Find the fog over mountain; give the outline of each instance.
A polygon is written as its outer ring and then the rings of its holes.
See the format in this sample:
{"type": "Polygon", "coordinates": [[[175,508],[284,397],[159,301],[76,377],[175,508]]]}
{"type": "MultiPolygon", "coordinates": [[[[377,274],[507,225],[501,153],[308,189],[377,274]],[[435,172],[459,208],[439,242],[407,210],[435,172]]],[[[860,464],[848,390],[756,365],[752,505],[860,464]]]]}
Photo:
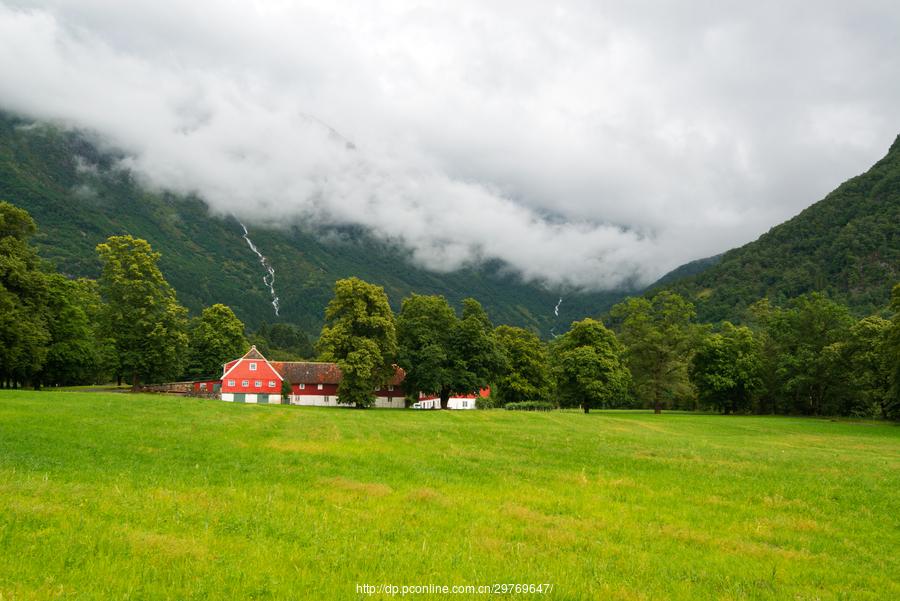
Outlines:
{"type": "Polygon", "coordinates": [[[895,2],[591,2],[539,3],[503,2],[210,2],[0,1],[0,108],[86,130],[127,155],[123,162],[151,186],[201,195],[215,211],[253,224],[354,224],[407,247],[414,261],[438,271],[488,259],[500,259],[526,279],[599,290],[629,282],[646,283],[682,263],[742,244],[791,216],[879,158],[900,129],[900,60],[894,39],[900,28],[900,6],[895,2]]]}

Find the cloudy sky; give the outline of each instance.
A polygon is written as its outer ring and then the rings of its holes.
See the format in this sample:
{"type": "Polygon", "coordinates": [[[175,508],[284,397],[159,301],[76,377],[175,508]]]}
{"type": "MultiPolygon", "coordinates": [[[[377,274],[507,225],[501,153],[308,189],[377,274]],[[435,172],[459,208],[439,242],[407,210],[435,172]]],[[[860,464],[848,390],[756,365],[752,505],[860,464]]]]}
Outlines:
{"type": "Polygon", "coordinates": [[[257,223],[359,224],[410,249],[413,260],[434,269],[449,269],[486,259],[501,259],[528,280],[606,290],[632,278],[646,283],[686,261],[715,254],[750,240],[795,214],[881,157],[900,130],[900,5],[895,1],[775,1],[469,2],[348,2],[164,0],[122,2],[93,0],[33,2],[0,0],[0,108],[89,130],[130,155],[127,164],[153,186],[202,195],[215,211],[257,223]]]}

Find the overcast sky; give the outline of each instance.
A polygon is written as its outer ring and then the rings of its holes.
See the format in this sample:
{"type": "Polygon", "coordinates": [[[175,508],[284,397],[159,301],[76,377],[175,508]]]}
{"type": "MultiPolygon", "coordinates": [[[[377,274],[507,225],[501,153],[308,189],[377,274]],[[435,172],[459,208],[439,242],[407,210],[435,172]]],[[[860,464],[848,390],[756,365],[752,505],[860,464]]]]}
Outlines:
{"type": "Polygon", "coordinates": [[[362,224],[410,249],[413,260],[433,269],[451,269],[484,259],[501,259],[527,279],[600,290],[614,287],[634,276],[644,284],[686,261],[715,254],[752,240],[881,158],[900,129],[900,3],[893,1],[747,1],[425,2],[256,2],[196,0],[0,2],[0,108],[93,131],[130,155],[127,164],[154,186],[199,194],[217,211],[254,223],[362,224]]]}

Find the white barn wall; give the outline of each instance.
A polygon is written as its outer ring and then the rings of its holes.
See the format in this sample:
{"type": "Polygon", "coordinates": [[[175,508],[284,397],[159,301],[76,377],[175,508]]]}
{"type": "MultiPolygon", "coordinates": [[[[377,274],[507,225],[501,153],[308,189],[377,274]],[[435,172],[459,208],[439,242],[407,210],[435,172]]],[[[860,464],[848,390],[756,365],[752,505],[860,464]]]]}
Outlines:
{"type": "MultiPolygon", "coordinates": [[[[350,407],[350,405],[344,405],[339,403],[339,397],[335,395],[290,395],[289,399],[290,405],[307,406],[346,407],[350,407]]],[[[405,408],[404,397],[376,397],[374,407],[379,408],[391,408],[400,409],[405,408]]]]}

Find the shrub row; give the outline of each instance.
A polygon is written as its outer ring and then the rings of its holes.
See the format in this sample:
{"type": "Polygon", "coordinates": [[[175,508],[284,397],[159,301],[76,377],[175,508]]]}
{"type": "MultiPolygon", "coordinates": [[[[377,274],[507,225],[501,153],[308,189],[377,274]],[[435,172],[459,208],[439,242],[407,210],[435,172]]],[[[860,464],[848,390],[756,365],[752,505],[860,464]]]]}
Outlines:
{"type": "Polygon", "coordinates": [[[509,410],[534,411],[550,411],[555,409],[555,407],[552,403],[544,401],[525,401],[523,402],[512,402],[504,405],[504,409],[509,410]]]}

